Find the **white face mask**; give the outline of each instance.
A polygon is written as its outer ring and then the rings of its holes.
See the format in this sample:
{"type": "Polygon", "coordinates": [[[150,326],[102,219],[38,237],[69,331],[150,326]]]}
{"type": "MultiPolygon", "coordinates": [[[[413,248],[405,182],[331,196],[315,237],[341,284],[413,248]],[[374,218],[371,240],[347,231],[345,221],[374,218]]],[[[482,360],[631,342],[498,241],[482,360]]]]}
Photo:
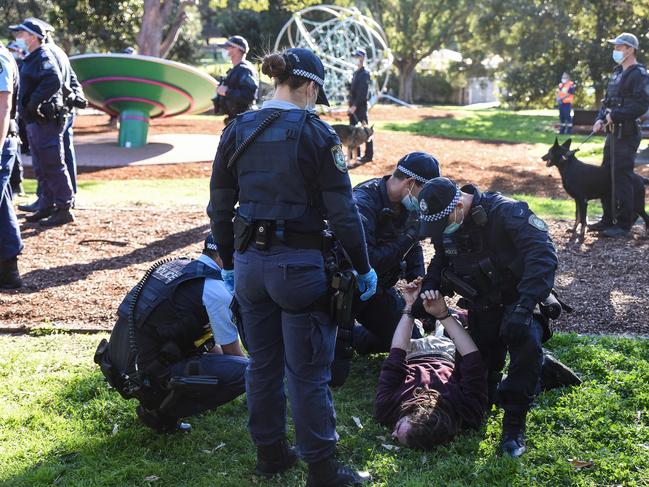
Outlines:
{"type": "Polygon", "coordinates": [[[561,79],[562,83],[566,83],[568,80],[568,78],[566,77],[562,77],[561,79]]]}
{"type": "Polygon", "coordinates": [[[316,103],[318,92],[318,88],[313,81],[311,86],[314,86],[315,95],[312,100],[308,100],[308,88],[307,91],[307,104],[306,102],[305,110],[310,111],[308,112],[315,113],[316,111],[316,103]]]}

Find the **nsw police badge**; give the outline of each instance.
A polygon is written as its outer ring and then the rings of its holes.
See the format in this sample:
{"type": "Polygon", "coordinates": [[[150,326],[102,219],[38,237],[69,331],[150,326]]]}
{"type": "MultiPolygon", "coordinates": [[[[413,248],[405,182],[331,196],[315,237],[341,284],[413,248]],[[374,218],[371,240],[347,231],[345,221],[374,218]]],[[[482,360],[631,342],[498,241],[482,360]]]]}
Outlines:
{"type": "Polygon", "coordinates": [[[547,232],[548,231],[548,227],[546,223],[540,218],[534,214],[531,214],[528,219],[528,223],[535,228],[541,231],[547,232]]]}
{"type": "Polygon", "coordinates": [[[345,160],[345,157],[343,152],[342,145],[334,145],[331,149],[333,160],[335,165],[338,170],[344,173],[348,172],[347,164],[345,160]]]}
{"type": "Polygon", "coordinates": [[[428,206],[425,200],[423,199],[422,199],[419,204],[419,206],[421,210],[423,213],[427,213],[428,209],[428,206]]]}

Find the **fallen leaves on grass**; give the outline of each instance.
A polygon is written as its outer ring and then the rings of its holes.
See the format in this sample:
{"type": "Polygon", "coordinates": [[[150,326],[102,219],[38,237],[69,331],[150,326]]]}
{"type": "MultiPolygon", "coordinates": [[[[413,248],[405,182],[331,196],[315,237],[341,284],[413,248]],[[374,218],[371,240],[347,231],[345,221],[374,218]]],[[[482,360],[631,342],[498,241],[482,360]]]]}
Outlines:
{"type": "Polygon", "coordinates": [[[595,463],[591,460],[587,460],[569,459],[569,463],[577,470],[585,469],[594,467],[595,463]]]}

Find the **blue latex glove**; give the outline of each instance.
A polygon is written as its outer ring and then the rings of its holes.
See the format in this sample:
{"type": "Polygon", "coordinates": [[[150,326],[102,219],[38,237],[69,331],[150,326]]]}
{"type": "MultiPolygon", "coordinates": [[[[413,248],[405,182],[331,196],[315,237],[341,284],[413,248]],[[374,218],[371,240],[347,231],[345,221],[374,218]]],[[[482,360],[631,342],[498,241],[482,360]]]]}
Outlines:
{"type": "Polygon", "coordinates": [[[234,295],[235,283],[234,270],[228,270],[222,269],[221,271],[221,275],[223,279],[225,286],[230,293],[234,295]]]}
{"type": "Polygon", "coordinates": [[[372,297],[376,292],[378,281],[378,277],[376,273],[372,267],[368,273],[358,276],[358,290],[362,293],[360,297],[361,301],[366,301],[372,297]]]}

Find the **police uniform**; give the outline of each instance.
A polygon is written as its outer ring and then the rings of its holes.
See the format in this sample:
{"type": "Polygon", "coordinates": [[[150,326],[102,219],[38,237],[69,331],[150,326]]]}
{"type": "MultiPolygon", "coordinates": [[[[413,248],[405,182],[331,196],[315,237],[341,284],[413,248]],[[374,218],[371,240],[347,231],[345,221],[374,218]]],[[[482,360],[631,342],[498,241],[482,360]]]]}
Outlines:
{"type": "MultiPolygon", "coordinates": [[[[462,186],[461,191],[473,195],[470,212],[456,232],[449,234],[441,233],[462,194],[455,184],[445,178],[439,178],[426,185],[419,196],[422,213],[422,235],[432,237],[435,253],[427,271],[421,290],[440,290],[447,294],[452,291],[463,297],[459,304],[467,309],[469,330],[488,367],[491,398],[505,363],[506,352],[511,356],[508,375],[498,386],[499,401],[505,411],[503,442],[513,438],[520,442],[516,435],[524,433],[525,416],[537,391],[543,358],[541,343],[550,336],[548,322],[535,311],[537,304],[548,297],[552,289],[558,261],[546,224],[531,211],[526,203],[515,201],[493,192],[482,192],[473,185],[462,186]]],[[[421,300],[413,310],[422,314],[421,300]]]]}
{"type": "MultiPolygon", "coordinates": [[[[242,61],[228,70],[221,84],[227,87],[227,91],[224,96],[218,95],[215,99],[215,108],[220,102],[222,105],[219,110],[227,115],[225,121],[226,125],[238,115],[250,109],[256,98],[259,85],[257,74],[254,66],[244,58],[242,61]]],[[[244,52],[244,54],[248,52],[248,43],[242,36],[233,36],[224,44],[218,47],[234,46],[238,48],[244,52]]]]}
{"type": "Polygon", "coordinates": [[[19,157],[19,147],[16,118],[17,97],[19,96],[19,79],[16,62],[6,48],[0,43],[0,92],[9,93],[11,99],[10,103],[9,124],[4,142],[1,148],[0,159],[0,289],[20,287],[21,283],[17,267],[17,256],[23,248],[19,227],[13,207],[10,179],[15,160],[19,157]]]}
{"type": "Polygon", "coordinates": [[[144,423],[159,430],[173,430],[178,419],[207,411],[232,400],[245,391],[244,376],[247,359],[241,356],[207,353],[217,344],[228,344],[239,338],[229,309],[232,296],[225,288],[217,264],[204,253],[198,260],[174,259],[148,272],[143,285],[135,286],[120,304],[117,322],[107,343],[104,339],[98,348],[95,359],[109,383],[127,398],[135,397],[140,403],[138,414],[144,423]],[[195,385],[193,390],[174,389],[171,384],[207,377],[215,383],[202,387],[195,385]],[[134,327],[132,332],[129,318],[134,299],[134,327]],[[128,376],[137,378],[135,384],[124,378],[128,376]],[[134,372],[136,360],[139,376],[134,372]],[[134,344],[129,336],[134,335],[134,344]]]}
{"type": "MultiPolygon", "coordinates": [[[[391,340],[402,313],[405,302],[394,286],[401,277],[411,281],[425,274],[423,252],[417,236],[417,211],[408,211],[401,202],[393,203],[388,197],[387,183],[391,176],[365,181],[354,188],[353,195],[362,220],[371,264],[378,274],[378,292],[366,302],[355,301],[355,316],[360,325],[354,328],[353,339],[354,348],[361,354],[384,352],[389,351],[391,340]]],[[[396,168],[406,177],[412,177],[421,185],[440,175],[438,161],[427,153],[415,152],[402,157],[396,168]]],[[[419,338],[417,327],[413,338],[419,338]]]]}
{"type": "MultiPolygon", "coordinates": [[[[29,221],[37,221],[50,216],[51,219],[40,222],[45,225],[67,223],[74,220],[70,211],[73,201],[73,192],[69,174],[64,160],[63,147],[64,112],[63,87],[64,80],[55,56],[47,44],[42,44],[25,57],[20,73],[21,83],[21,93],[19,103],[19,116],[25,120],[32,156],[32,162],[35,174],[43,188],[42,194],[39,198],[38,211],[25,219],[29,221]]],[[[43,39],[47,31],[46,25],[36,19],[27,19],[21,25],[9,27],[14,31],[28,29],[43,39]]]]}
{"type": "MultiPolygon", "coordinates": [[[[246,377],[250,432],[258,451],[258,461],[286,443],[286,401],[284,389],[285,373],[300,456],[312,467],[332,457],[337,440],[332,394],[328,387],[337,331],[322,300],[329,292],[323,257],[325,217],[348,254],[356,271],[363,275],[376,275],[370,268],[361,222],[352,198],[350,181],[340,141],[333,129],[314,114],[287,102],[269,99],[260,110],[243,113],[224,130],[216,153],[210,185],[211,193],[209,211],[213,234],[226,270],[234,268],[235,295],[240,307],[243,339],[250,356],[246,377]],[[234,208],[238,200],[239,206],[235,215],[234,208]]],[[[320,87],[317,103],[328,103],[323,91],[324,69],[319,59],[308,49],[292,48],[284,52],[287,74],[313,81],[320,87]]],[[[295,463],[288,452],[283,469],[295,463]]]]}
{"type": "MultiPolygon", "coordinates": [[[[353,114],[349,114],[349,119],[350,125],[355,125],[359,123],[365,124],[369,124],[368,115],[368,95],[371,82],[371,73],[363,66],[356,70],[353,74],[350,87],[349,100],[350,107],[355,106],[356,110],[353,114]]],[[[366,143],[364,159],[371,161],[373,157],[373,141],[371,140],[366,143]]],[[[366,55],[364,50],[358,50],[355,54],[356,58],[362,55],[363,59],[366,55]]],[[[357,154],[360,158],[360,146],[357,154]]]]}
{"type": "MultiPolygon", "coordinates": [[[[610,192],[602,201],[604,213],[602,220],[603,226],[611,226],[615,217],[617,227],[627,233],[635,222],[635,213],[633,207],[633,185],[632,181],[636,154],[641,140],[641,134],[638,118],[649,110],[649,76],[645,67],[639,63],[624,69],[620,64],[615,68],[609,80],[605,97],[597,118],[606,124],[606,116],[609,111],[614,123],[607,136],[604,149],[603,166],[609,168],[614,159],[614,189],[616,201],[615,208],[615,215],[611,214],[612,205],[610,192]],[[614,158],[610,155],[612,146],[614,146],[614,158]],[[611,138],[615,138],[613,145],[611,138]]],[[[623,38],[624,34],[617,38],[623,38]]],[[[609,42],[616,43],[617,40],[609,42]]]]}

